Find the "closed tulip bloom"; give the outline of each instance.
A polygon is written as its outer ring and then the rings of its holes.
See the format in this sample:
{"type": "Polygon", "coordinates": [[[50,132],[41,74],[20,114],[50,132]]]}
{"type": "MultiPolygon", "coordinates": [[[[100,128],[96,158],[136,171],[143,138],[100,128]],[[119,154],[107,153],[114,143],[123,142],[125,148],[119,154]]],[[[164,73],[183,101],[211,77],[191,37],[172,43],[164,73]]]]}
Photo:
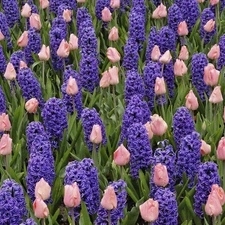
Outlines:
{"type": "Polygon", "coordinates": [[[209,154],[210,154],[211,150],[211,145],[207,144],[204,140],[201,140],[202,144],[201,145],[200,151],[202,156],[209,154]]]}
{"type": "Polygon", "coordinates": [[[162,136],[166,131],[168,127],[167,123],[164,121],[162,117],[157,114],[153,114],[155,115],[151,116],[151,129],[153,133],[154,134],[160,136],[162,136]]]}
{"type": "Polygon", "coordinates": [[[21,14],[21,16],[26,18],[30,17],[31,13],[31,8],[29,4],[28,3],[24,3],[26,4],[22,7],[21,14]]]}
{"type": "Polygon", "coordinates": [[[205,211],[207,215],[213,216],[217,216],[221,214],[222,212],[222,207],[216,193],[215,192],[211,192],[208,197],[205,207],[205,211]]]}
{"type": "Polygon", "coordinates": [[[148,222],[155,222],[153,221],[157,220],[159,213],[159,206],[158,201],[154,201],[153,199],[148,199],[148,200],[139,206],[139,208],[142,219],[148,222]]]}
{"type": "Polygon", "coordinates": [[[154,88],[156,96],[157,95],[161,95],[166,93],[166,87],[165,82],[163,76],[162,78],[158,77],[157,77],[155,81],[155,88],[154,88]]]}
{"type": "Polygon", "coordinates": [[[63,20],[64,18],[65,22],[67,22],[67,23],[71,21],[71,17],[72,13],[71,10],[67,9],[66,8],[63,12],[63,20]]]}
{"type": "Polygon", "coordinates": [[[48,8],[49,6],[49,0],[39,0],[40,5],[42,9],[48,8]]]}
{"type": "Polygon", "coordinates": [[[210,4],[213,6],[219,3],[219,0],[210,0],[210,4]]]}
{"type": "Polygon", "coordinates": [[[20,37],[17,42],[17,45],[20,47],[26,47],[28,43],[28,31],[24,31],[20,37]]]}
{"type": "Polygon", "coordinates": [[[111,210],[117,208],[117,198],[113,187],[112,186],[108,186],[106,190],[105,189],[103,197],[101,201],[101,205],[104,209],[109,210],[111,210]]]}
{"type": "Polygon", "coordinates": [[[96,124],[94,125],[93,125],[91,134],[90,135],[90,141],[95,144],[100,144],[102,141],[102,135],[101,126],[97,124],[96,124]]]}
{"type": "Polygon", "coordinates": [[[125,148],[123,144],[121,144],[114,153],[114,160],[115,164],[119,166],[123,166],[129,163],[130,159],[130,152],[125,148]]]}
{"type": "Polygon", "coordinates": [[[40,15],[35,13],[32,13],[29,19],[30,21],[30,26],[36,28],[38,30],[40,30],[42,26],[40,19],[40,15]]]}
{"type": "Polygon", "coordinates": [[[15,80],[16,78],[16,72],[14,67],[12,63],[9,62],[7,65],[6,70],[4,74],[5,79],[10,80],[15,80]]]}
{"type": "Polygon", "coordinates": [[[180,53],[178,57],[180,60],[187,60],[189,58],[189,54],[188,50],[186,46],[182,46],[180,52],[180,53]]]}
{"type": "Polygon", "coordinates": [[[1,31],[0,29],[0,41],[4,40],[5,38],[5,37],[1,31]]]}
{"type": "Polygon", "coordinates": [[[110,78],[110,83],[111,85],[115,85],[119,83],[118,71],[118,67],[114,66],[111,68],[110,66],[108,70],[110,78]]]}
{"type": "Polygon", "coordinates": [[[76,35],[72,34],[70,34],[69,44],[70,48],[70,50],[74,50],[78,49],[78,37],[76,35]]]}
{"type": "Polygon", "coordinates": [[[167,14],[166,5],[165,7],[162,3],[153,11],[152,16],[152,18],[157,19],[163,18],[167,16],[167,14]]]}
{"type": "Polygon", "coordinates": [[[153,135],[153,133],[151,128],[151,124],[152,123],[148,122],[144,125],[146,129],[148,134],[148,138],[151,139],[152,139],[153,135]]]}
{"type": "Polygon", "coordinates": [[[34,202],[33,204],[33,208],[35,216],[36,217],[41,219],[43,218],[47,218],[49,214],[49,210],[45,202],[41,199],[37,198],[34,202]]]}
{"type": "Polygon", "coordinates": [[[223,101],[223,97],[221,92],[221,88],[220,86],[216,86],[210,96],[209,101],[210,102],[214,104],[219,103],[223,101]]]}
{"type": "Polygon", "coordinates": [[[3,134],[2,138],[1,136],[0,145],[0,155],[7,155],[11,154],[12,150],[12,140],[9,135],[10,134],[3,134]]]}
{"type": "Polygon", "coordinates": [[[37,99],[36,98],[32,98],[26,102],[25,105],[25,109],[26,109],[28,113],[36,113],[37,111],[37,110],[39,103],[37,99]]]}
{"type": "Polygon", "coordinates": [[[178,35],[180,36],[184,36],[188,35],[188,29],[186,21],[182,21],[184,22],[180,22],[178,26],[178,35]]]}
{"type": "Polygon", "coordinates": [[[50,50],[49,46],[42,45],[41,51],[38,53],[39,59],[42,61],[48,61],[50,57],[50,50]]]}
{"type": "Polygon", "coordinates": [[[187,69],[186,65],[183,60],[177,59],[176,58],[176,62],[174,64],[174,75],[177,76],[182,76],[186,74],[187,73],[187,69]]]}
{"type": "Polygon", "coordinates": [[[108,71],[106,71],[102,73],[102,77],[100,81],[100,87],[105,88],[110,86],[110,76],[108,71]]]}
{"type": "Polygon", "coordinates": [[[168,50],[160,57],[159,62],[163,64],[167,64],[171,61],[172,57],[169,50],[168,50]]]}
{"type": "Polygon", "coordinates": [[[153,180],[155,185],[164,187],[169,183],[169,179],[168,175],[167,168],[166,166],[161,164],[162,163],[159,163],[155,165],[154,170],[153,180]]]}
{"type": "Polygon", "coordinates": [[[197,0],[198,3],[202,3],[206,1],[204,0],[197,0]]]}
{"type": "Polygon", "coordinates": [[[158,45],[155,45],[153,48],[151,53],[151,57],[152,61],[158,61],[158,60],[161,55],[160,49],[159,49],[158,45]]]}
{"type": "Polygon", "coordinates": [[[204,76],[203,78],[206,85],[212,86],[216,86],[218,83],[220,72],[221,71],[216,70],[213,64],[209,63],[205,68],[204,66],[204,76]]]}
{"type": "Polygon", "coordinates": [[[217,149],[217,158],[220,160],[225,160],[225,137],[222,137],[220,141],[219,142],[217,149]]]}
{"type": "Polygon", "coordinates": [[[110,3],[110,7],[114,9],[120,8],[120,0],[111,0],[110,3]]]}
{"type": "Polygon", "coordinates": [[[68,207],[73,208],[79,205],[80,205],[81,200],[80,191],[78,186],[76,182],[71,185],[65,185],[64,190],[64,204],[68,207]]]}
{"type": "Polygon", "coordinates": [[[51,189],[50,185],[49,185],[42,177],[40,181],[36,183],[35,190],[35,197],[43,200],[47,200],[50,197],[51,189]]]}
{"type": "Polygon", "coordinates": [[[115,26],[110,30],[110,32],[108,38],[110,41],[117,41],[119,39],[118,30],[115,26]]]}
{"type": "Polygon", "coordinates": [[[77,0],[78,3],[85,3],[86,0],[77,0]]]}
{"type": "Polygon", "coordinates": [[[79,89],[77,84],[76,79],[71,76],[70,77],[68,80],[66,89],[66,93],[69,95],[76,95],[78,93],[79,89]]]}
{"type": "Polygon", "coordinates": [[[219,45],[215,44],[215,46],[214,44],[210,50],[207,55],[209,57],[207,58],[214,59],[218,59],[220,56],[220,49],[219,45]]]}
{"type": "Polygon", "coordinates": [[[68,42],[63,39],[61,42],[57,51],[57,55],[60,57],[65,58],[69,56],[70,51],[70,47],[68,43],[68,42]]]}
{"type": "Polygon", "coordinates": [[[116,62],[120,61],[120,55],[116,48],[110,47],[107,49],[107,54],[106,52],[107,57],[112,63],[116,63],[116,62]]]}
{"type": "Polygon", "coordinates": [[[210,19],[204,26],[204,30],[209,33],[213,31],[215,26],[215,21],[212,19],[210,19]]]}
{"type": "Polygon", "coordinates": [[[2,132],[9,131],[11,128],[11,124],[9,118],[9,117],[6,113],[2,113],[0,116],[0,131],[2,132]]]}
{"type": "Polygon", "coordinates": [[[105,8],[102,10],[102,20],[105,22],[110,22],[112,18],[112,16],[110,11],[107,7],[103,7],[105,8]]]}
{"type": "Polygon", "coordinates": [[[198,100],[193,91],[191,89],[188,94],[187,94],[185,98],[186,100],[186,108],[188,108],[190,110],[196,110],[198,108],[199,104],[198,105],[198,100]]]}
{"type": "Polygon", "coordinates": [[[220,186],[217,184],[213,184],[211,190],[211,192],[215,192],[219,200],[221,205],[224,205],[225,201],[225,195],[224,191],[222,187],[218,187],[220,186]]]}
{"type": "Polygon", "coordinates": [[[24,61],[20,61],[19,69],[20,67],[20,69],[25,68],[27,68],[27,65],[24,61]]]}

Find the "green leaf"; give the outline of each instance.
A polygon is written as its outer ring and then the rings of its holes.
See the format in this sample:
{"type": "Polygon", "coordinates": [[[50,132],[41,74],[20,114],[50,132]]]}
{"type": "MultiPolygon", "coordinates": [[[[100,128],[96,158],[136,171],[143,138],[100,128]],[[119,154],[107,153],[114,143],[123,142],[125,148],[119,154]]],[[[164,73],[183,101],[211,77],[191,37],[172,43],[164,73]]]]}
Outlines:
{"type": "Polygon", "coordinates": [[[82,225],[92,225],[88,212],[86,206],[82,200],[81,203],[81,208],[80,217],[79,224],[82,225]]]}

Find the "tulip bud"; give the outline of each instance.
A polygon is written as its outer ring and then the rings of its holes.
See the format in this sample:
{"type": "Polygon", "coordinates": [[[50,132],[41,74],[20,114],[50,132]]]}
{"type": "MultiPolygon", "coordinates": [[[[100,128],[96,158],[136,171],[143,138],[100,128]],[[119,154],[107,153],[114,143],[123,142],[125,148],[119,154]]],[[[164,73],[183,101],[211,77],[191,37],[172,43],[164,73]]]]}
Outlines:
{"type": "Polygon", "coordinates": [[[167,50],[160,58],[160,60],[159,58],[160,63],[165,64],[167,64],[171,61],[172,57],[169,50],[167,50]]]}
{"type": "Polygon", "coordinates": [[[31,16],[31,8],[29,4],[27,3],[26,2],[22,8],[21,12],[21,16],[23,17],[28,18],[31,16]]]}
{"type": "Polygon", "coordinates": [[[10,80],[15,80],[16,78],[16,72],[12,63],[9,62],[7,65],[6,70],[4,74],[5,79],[10,80]]]}
{"type": "Polygon", "coordinates": [[[225,160],[225,137],[222,137],[220,141],[219,142],[217,149],[217,158],[220,160],[225,160]]]}
{"type": "Polygon", "coordinates": [[[76,95],[79,91],[78,85],[77,84],[76,79],[71,76],[70,77],[68,80],[66,89],[66,93],[69,95],[76,95]]]}
{"type": "Polygon", "coordinates": [[[166,122],[162,119],[162,117],[156,114],[153,114],[155,115],[151,116],[151,129],[153,133],[154,134],[160,136],[162,136],[166,131],[168,127],[166,122]]]}
{"type": "Polygon", "coordinates": [[[19,69],[26,68],[27,68],[27,64],[23,61],[20,61],[20,65],[19,69]]]}
{"type": "Polygon", "coordinates": [[[35,216],[38,218],[47,218],[49,214],[49,211],[47,206],[45,202],[41,199],[37,198],[34,202],[33,204],[33,208],[35,216]]]}
{"type": "Polygon", "coordinates": [[[77,185],[77,183],[76,182],[71,185],[65,185],[64,190],[64,204],[68,207],[72,208],[73,206],[73,208],[78,206],[79,204],[80,206],[81,198],[79,188],[77,185]]]}
{"type": "Polygon", "coordinates": [[[181,50],[180,51],[179,57],[177,57],[181,60],[187,60],[189,57],[189,53],[186,46],[182,46],[181,50]]]}
{"type": "Polygon", "coordinates": [[[166,93],[166,86],[164,80],[164,78],[156,77],[155,84],[155,88],[154,88],[156,96],[157,95],[161,95],[166,93]]]}
{"type": "Polygon", "coordinates": [[[159,163],[155,165],[154,170],[153,180],[155,185],[164,187],[169,183],[169,179],[167,171],[167,167],[166,166],[161,164],[162,163],[159,163]]]}
{"type": "Polygon", "coordinates": [[[196,110],[198,108],[199,104],[198,105],[198,100],[193,91],[191,89],[188,94],[187,94],[185,98],[186,100],[186,108],[188,108],[190,110],[196,110]]]}
{"type": "Polygon", "coordinates": [[[160,49],[159,49],[158,45],[155,45],[152,50],[151,55],[151,59],[154,61],[158,61],[158,60],[161,55],[160,49]]]}
{"type": "Polygon", "coordinates": [[[153,135],[153,133],[151,128],[151,124],[152,123],[148,122],[144,125],[146,129],[148,134],[148,138],[151,139],[152,139],[153,135]]]}
{"type": "Polygon", "coordinates": [[[125,148],[123,144],[121,144],[114,153],[114,160],[115,164],[119,166],[123,166],[129,163],[130,159],[130,152],[125,148]]]}
{"type": "Polygon", "coordinates": [[[213,64],[209,63],[205,68],[204,66],[204,76],[203,78],[206,85],[213,86],[217,85],[218,83],[220,72],[221,71],[216,70],[213,64]]]}
{"type": "Polygon", "coordinates": [[[63,12],[63,18],[66,23],[70,22],[71,21],[71,17],[72,13],[71,10],[67,9],[66,8],[63,12]]]}
{"type": "Polygon", "coordinates": [[[159,213],[159,206],[158,201],[154,201],[153,199],[150,199],[148,200],[139,206],[140,212],[142,219],[143,219],[148,222],[153,222],[157,220],[159,213]]]}
{"type": "Polygon", "coordinates": [[[112,186],[108,186],[106,190],[105,189],[103,197],[101,201],[101,205],[104,209],[109,210],[111,210],[117,208],[117,197],[115,193],[114,188],[112,186]]]}
{"type": "Polygon", "coordinates": [[[217,216],[221,214],[222,212],[222,207],[218,198],[215,192],[211,192],[208,197],[205,207],[205,211],[207,215],[213,216],[217,216]]]}
{"type": "Polygon", "coordinates": [[[76,35],[72,34],[70,34],[69,45],[70,46],[70,50],[74,50],[78,49],[78,39],[76,35]]]}
{"type": "Polygon", "coordinates": [[[153,11],[152,16],[152,18],[157,19],[159,19],[167,16],[167,14],[166,5],[165,7],[162,3],[153,11]]]}
{"type": "Polygon", "coordinates": [[[0,115],[0,131],[2,132],[9,131],[11,128],[11,124],[9,118],[9,116],[7,114],[3,113],[0,115]]]}
{"type": "Polygon", "coordinates": [[[112,63],[116,63],[116,62],[120,61],[120,55],[116,48],[110,47],[107,49],[107,54],[106,52],[107,57],[112,63]]]}
{"type": "Polygon", "coordinates": [[[211,19],[203,26],[205,27],[203,27],[205,31],[209,33],[213,31],[215,26],[215,21],[212,19],[211,19]]]}
{"type": "Polygon", "coordinates": [[[105,88],[110,86],[110,76],[108,71],[106,71],[102,73],[102,77],[100,81],[100,87],[105,88]]]}
{"type": "Polygon", "coordinates": [[[120,0],[111,0],[110,3],[110,7],[114,9],[116,9],[120,8],[120,0]]]}
{"type": "Polygon", "coordinates": [[[176,59],[176,61],[174,65],[174,75],[177,76],[182,76],[186,74],[187,72],[187,68],[185,63],[183,63],[185,62],[179,59],[176,59]]]}
{"type": "Polygon", "coordinates": [[[119,39],[118,30],[115,26],[110,30],[110,32],[108,38],[110,41],[117,41],[119,39]]]}
{"type": "Polygon", "coordinates": [[[49,6],[49,0],[39,0],[40,5],[42,9],[48,8],[49,6]]]}
{"type": "Polygon", "coordinates": [[[219,3],[219,0],[210,0],[210,4],[213,6],[219,3]]]}
{"type": "Polygon", "coordinates": [[[11,154],[12,150],[12,140],[9,135],[10,134],[3,134],[0,141],[0,155],[7,155],[11,154]]]}
{"type": "Polygon", "coordinates": [[[178,35],[180,36],[184,36],[188,35],[188,29],[187,24],[184,20],[183,22],[180,22],[178,26],[178,35]]]}
{"type": "Polygon", "coordinates": [[[50,57],[50,50],[48,45],[47,47],[44,45],[43,44],[41,50],[38,54],[39,58],[41,61],[48,61],[50,57]]]}
{"type": "Polygon", "coordinates": [[[35,197],[43,200],[47,200],[50,197],[51,189],[50,185],[49,185],[42,177],[40,181],[36,183],[35,190],[35,197]]]}
{"type": "Polygon", "coordinates": [[[218,184],[213,184],[211,188],[211,192],[214,192],[217,196],[219,200],[221,205],[224,205],[225,201],[225,195],[224,191],[220,186],[219,188],[218,184]]]}
{"type": "Polygon", "coordinates": [[[32,98],[26,102],[25,105],[25,109],[26,109],[28,113],[36,113],[37,111],[37,110],[39,103],[37,99],[36,98],[32,98]]]}
{"type": "Polygon", "coordinates": [[[110,22],[112,18],[110,10],[106,7],[104,7],[104,9],[102,11],[102,20],[105,22],[110,22]]]}
{"type": "Polygon", "coordinates": [[[220,46],[216,44],[215,45],[214,44],[210,50],[207,55],[209,57],[207,58],[213,59],[211,60],[218,59],[220,56],[220,46]]]}
{"type": "Polygon", "coordinates": [[[201,145],[200,151],[202,156],[209,154],[210,154],[211,150],[211,146],[208,144],[203,140],[201,140],[202,144],[201,145]]]}
{"type": "Polygon", "coordinates": [[[111,85],[115,85],[119,83],[118,71],[118,67],[115,66],[111,67],[113,68],[109,67],[108,71],[110,78],[110,83],[111,85]]]}
{"type": "Polygon", "coordinates": [[[220,86],[216,86],[210,96],[209,101],[210,102],[214,104],[219,103],[223,101],[223,97],[221,92],[221,88],[220,86]]]}
{"type": "Polygon", "coordinates": [[[97,124],[96,124],[94,125],[93,126],[92,131],[90,135],[90,141],[95,144],[100,144],[102,141],[102,135],[101,126],[97,124]]]}
{"type": "Polygon", "coordinates": [[[5,37],[1,31],[0,29],[0,41],[4,40],[5,38],[5,37]]]}
{"type": "Polygon", "coordinates": [[[40,30],[42,26],[40,18],[40,15],[35,13],[32,13],[29,19],[30,21],[30,26],[36,28],[34,29],[40,30]]]}
{"type": "Polygon", "coordinates": [[[70,47],[68,43],[68,42],[63,39],[60,44],[57,51],[57,55],[62,58],[65,58],[69,56],[70,51],[70,47]]]}

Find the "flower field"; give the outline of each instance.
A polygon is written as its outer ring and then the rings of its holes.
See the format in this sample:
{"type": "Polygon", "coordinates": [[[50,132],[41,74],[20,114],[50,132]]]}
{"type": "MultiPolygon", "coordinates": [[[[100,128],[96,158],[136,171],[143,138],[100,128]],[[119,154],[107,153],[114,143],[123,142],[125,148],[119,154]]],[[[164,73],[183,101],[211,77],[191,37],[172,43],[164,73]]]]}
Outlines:
{"type": "Polygon", "coordinates": [[[0,225],[92,225],[215,225],[225,225],[225,133],[224,129],[225,117],[225,66],[225,0],[91,0],[0,0],[0,201],[0,225]]]}

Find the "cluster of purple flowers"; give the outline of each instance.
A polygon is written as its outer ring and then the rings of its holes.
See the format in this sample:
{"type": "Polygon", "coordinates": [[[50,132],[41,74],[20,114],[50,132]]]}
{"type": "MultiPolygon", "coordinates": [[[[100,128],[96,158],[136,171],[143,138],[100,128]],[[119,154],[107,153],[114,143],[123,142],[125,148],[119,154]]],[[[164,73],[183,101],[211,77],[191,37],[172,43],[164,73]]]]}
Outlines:
{"type": "Polygon", "coordinates": [[[221,70],[225,64],[225,34],[221,36],[220,39],[219,43],[220,51],[220,57],[219,55],[217,66],[219,70],[221,70]]]}
{"type": "Polygon", "coordinates": [[[0,74],[3,74],[5,72],[6,68],[6,60],[3,50],[2,46],[0,44],[0,74]]]}
{"type": "Polygon", "coordinates": [[[25,57],[25,53],[23,51],[19,50],[17,51],[16,51],[13,53],[12,54],[10,58],[10,63],[12,63],[17,74],[17,76],[20,68],[20,61],[26,62],[25,57]]]}
{"type": "Polygon", "coordinates": [[[29,218],[24,222],[19,225],[37,225],[37,224],[32,218],[29,218]]]}
{"type": "Polygon", "coordinates": [[[6,38],[7,42],[7,46],[10,50],[12,47],[12,45],[10,35],[9,29],[7,23],[7,19],[5,15],[1,12],[0,13],[0,29],[5,38],[6,38]]]}
{"type": "Polygon", "coordinates": [[[1,85],[0,87],[0,114],[5,113],[6,113],[6,101],[4,93],[2,90],[1,85]]]}
{"type": "Polygon", "coordinates": [[[56,14],[58,13],[59,6],[62,4],[68,5],[70,7],[75,11],[76,11],[76,1],[74,0],[60,0],[62,1],[55,0],[51,0],[49,1],[50,5],[49,3],[50,12],[52,12],[56,14]]]}

